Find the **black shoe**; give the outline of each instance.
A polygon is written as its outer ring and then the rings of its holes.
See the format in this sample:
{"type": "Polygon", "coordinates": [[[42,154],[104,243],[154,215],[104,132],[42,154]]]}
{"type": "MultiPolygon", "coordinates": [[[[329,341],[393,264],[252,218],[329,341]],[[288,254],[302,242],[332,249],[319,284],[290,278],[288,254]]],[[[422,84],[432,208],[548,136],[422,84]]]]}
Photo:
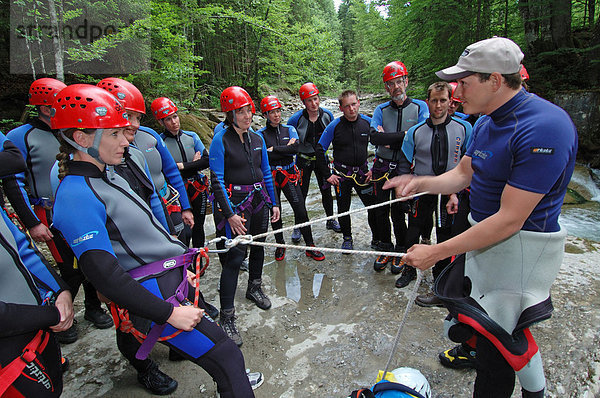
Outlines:
{"type": "Polygon", "coordinates": [[[470,368],[476,369],[476,353],[475,349],[468,349],[461,344],[454,347],[453,348],[440,353],[438,355],[440,362],[443,366],[455,369],[470,368]]]}
{"type": "Polygon", "coordinates": [[[235,309],[231,308],[233,309],[225,310],[220,312],[220,324],[223,329],[230,339],[239,347],[243,344],[241,336],[235,324],[235,309]]]}
{"type": "Polygon", "coordinates": [[[412,280],[416,279],[416,271],[414,268],[410,267],[406,267],[403,271],[401,276],[399,277],[395,283],[395,287],[399,288],[403,288],[407,286],[412,280]]]}
{"type": "Polygon", "coordinates": [[[168,395],[175,391],[178,385],[177,381],[173,379],[158,369],[158,365],[153,362],[148,369],[144,373],[139,372],[137,377],[138,381],[146,390],[155,395],[168,395]]]}
{"type": "MultiPolygon", "coordinates": [[[[343,242],[341,246],[341,249],[346,250],[353,250],[353,240],[352,236],[344,236],[343,238],[343,242]]],[[[350,254],[348,253],[342,253],[345,254],[350,254]]]]}
{"type": "Polygon", "coordinates": [[[260,278],[255,280],[249,281],[248,286],[246,293],[246,298],[252,301],[254,301],[257,306],[261,309],[266,310],[270,308],[271,304],[270,300],[266,294],[262,291],[261,286],[262,282],[260,278]]]}
{"type": "Polygon", "coordinates": [[[406,266],[402,263],[402,259],[401,255],[396,257],[392,257],[391,260],[391,264],[390,269],[391,273],[396,275],[401,273],[403,269],[406,266]]]}
{"type": "Polygon", "coordinates": [[[333,219],[326,221],[326,229],[328,229],[332,230],[337,233],[341,233],[342,231],[338,221],[333,219]]]}
{"type": "Polygon", "coordinates": [[[439,297],[434,294],[432,291],[428,293],[416,296],[415,303],[418,305],[422,307],[444,307],[444,304],[439,297]]]}
{"type": "Polygon", "coordinates": [[[216,320],[219,315],[219,311],[216,307],[205,301],[205,312],[214,320],[216,320]]]}
{"type": "Polygon", "coordinates": [[[106,313],[104,309],[99,307],[95,308],[86,308],[84,318],[85,319],[93,323],[96,328],[101,329],[105,329],[109,328],[113,325],[113,321],[111,316],[106,313]]]}
{"type": "Polygon", "coordinates": [[[373,239],[370,244],[370,248],[374,250],[381,250],[381,246],[382,242],[373,239]]]}
{"type": "Polygon", "coordinates": [[[60,332],[55,333],[55,336],[60,344],[70,344],[75,342],[78,338],[78,334],[76,325],[76,321],[74,320],[72,326],[68,329],[66,331],[60,332]]]}

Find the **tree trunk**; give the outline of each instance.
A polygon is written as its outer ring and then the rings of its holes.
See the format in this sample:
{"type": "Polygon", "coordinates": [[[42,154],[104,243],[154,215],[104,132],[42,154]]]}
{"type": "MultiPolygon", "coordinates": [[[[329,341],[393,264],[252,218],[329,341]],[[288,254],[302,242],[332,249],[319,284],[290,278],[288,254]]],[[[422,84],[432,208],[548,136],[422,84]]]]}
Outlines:
{"type": "Polygon", "coordinates": [[[52,26],[52,42],[54,51],[54,55],[56,75],[57,80],[64,81],[63,49],[61,41],[59,37],[62,35],[62,30],[58,20],[57,13],[54,0],[48,0],[48,6],[51,28],[52,26]]]}
{"type": "Polygon", "coordinates": [[[571,34],[571,0],[552,0],[551,30],[552,41],[555,47],[556,48],[571,47],[573,46],[571,34]]]}
{"type": "Polygon", "coordinates": [[[525,1],[519,1],[519,8],[522,18],[524,26],[524,35],[527,47],[527,53],[534,53],[534,42],[538,39],[539,27],[538,17],[535,5],[530,3],[533,0],[527,0],[525,1]]]}

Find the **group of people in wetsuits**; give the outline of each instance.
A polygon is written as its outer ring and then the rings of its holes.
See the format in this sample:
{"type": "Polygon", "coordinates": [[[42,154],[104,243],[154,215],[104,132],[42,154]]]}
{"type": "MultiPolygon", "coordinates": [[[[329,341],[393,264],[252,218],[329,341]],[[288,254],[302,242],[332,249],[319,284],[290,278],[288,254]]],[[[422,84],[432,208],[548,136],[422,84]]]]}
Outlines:
{"type": "MultiPolygon", "coordinates": [[[[299,90],[305,109],[294,114],[286,124],[281,123],[281,104],[275,96],[266,96],[259,105],[267,126],[255,132],[251,126],[256,105],[243,87],[230,86],[221,93],[220,104],[226,120],[217,127],[208,152],[196,133],[181,130],[177,106],[165,96],[152,101],[151,112],[165,131],[161,134],[139,125],[146,110],[142,94],[130,82],[115,78],[103,79],[97,86],[78,84],[67,86],[53,79],[40,79],[31,85],[30,98],[38,113],[38,119],[9,133],[0,153],[6,160],[3,180],[7,196],[34,241],[53,241],[52,253],[65,279],[64,283],[4,213],[0,227],[10,280],[4,281],[0,303],[0,319],[13,322],[22,311],[40,315],[2,328],[1,393],[11,389],[24,395],[57,396],[61,391],[61,355],[53,331],[63,333],[73,330],[72,300],[82,282],[88,283],[85,318],[102,328],[111,325],[99,301],[109,304],[116,327],[117,348],[138,372],[138,381],[153,394],[173,393],[178,383],[160,370],[148,355],[157,340],[169,346],[169,358],[194,361],[212,376],[222,397],[250,397],[263,380],[261,373],[246,371],[241,350],[242,339],[235,324],[234,296],[248,246],[240,244],[221,252],[220,311],[205,301],[197,285],[205,259],[203,228],[208,192],[212,190],[214,219],[217,235],[229,238],[245,234],[265,234],[270,220],[275,230],[281,227],[280,197],[282,190],[293,210],[296,224],[308,221],[305,201],[312,171],[316,174],[326,215],[334,215],[330,187],[334,186],[339,214],[348,210],[353,188],[364,205],[387,203],[394,186],[415,193],[413,186],[398,176],[441,176],[457,168],[470,145],[472,126],[455,112],[457,87],[441,81],[429,86],[425,103],[406,96],[408,81],[406,66],[397,60],[385,66],[382,80],[392,100],[378,106],[371,118],[359,112],[360,102],[356,91],[346,89],[339,97],[340,118],[320,107],[319,91],[313,83],[305,83],[299,90]],[[371,165],[367,149],[369,142],[376,146],[376,156],[371,165]],[[210,167],[210,176],[201,172],[210,167]]],[[[371,247],[384,252],[395,251],[399,256],[379,255],[373,269],[381,272],[390,262],[392,274],[402,273],[395,286],[404,287],[415,277],[415,268],[405,266],[399,254],[430,238],[434,214],[438,244],[467,229],[468,183],[456,192],[440,189],[444,195],[424,195],[413,201],[369,209],[368,220],[372,235],[371,247]]],[[[263,246],[252,245],[249,251],[247,298],[266,311],[272,304],[262,288],[263,246]]],[[[350,216],[328,221],[325,227],[343,234],[342,250],[354,250],[350,216]]],[[[441,363],[451,367],[474,366],[474,350],[467,359],[460,357],[459,346],[440,354],[441,363]]],[[[316,245],[309,225],[291,234],[295,243],[303,237],[308,247],[316,245]]],[[[416,299],[423,306],[440,306],[444,303],[432,292],[416,299]]],[[[450,261],[448,255],[435,261],[434,275],[439,276],[450,261]]],[[[307,256],[319,262],[326,257],[317,248],[306,250],[307,256]]],[[[285,248],[275,250],[276,260],[285,259],[285,248]]],[[[283,234],[278,233],[275,241],[284,243],[283,234]]],[[[409,264],[420,267],[411,254],[409,264]]]]}

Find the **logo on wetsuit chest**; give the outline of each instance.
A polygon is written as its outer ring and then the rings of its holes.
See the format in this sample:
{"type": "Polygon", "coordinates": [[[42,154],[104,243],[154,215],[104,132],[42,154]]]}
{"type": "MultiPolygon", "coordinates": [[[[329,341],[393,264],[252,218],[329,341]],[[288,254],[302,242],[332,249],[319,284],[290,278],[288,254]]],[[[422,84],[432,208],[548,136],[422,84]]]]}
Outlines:
{"type": "Polygon", "coordinates": [[[72,245],[73,246],[77,246],[85,242],[85,241],[93,239],[98,233],[98,231],[90,231],[73,240],[72,245]]]}
{"type": "Polygon", "coordinates": [[[475,150],[473,153],[473,157],[476,157],[485,160],[492,157],[493,155],[494,154],[490,151],[482,150],[475,150]]]}
{"type": "Polygon", "coordinates": [[[175,259],[171,259],[166,261],[163,263],[163,268],[165,269],[169,269],[174,267],[177,265],[177,261],[175,259]]]}
{"type": "Polygon", "coordinates": [[[530,150],[531,153],[534,154],[553,155],[554,153],[554,148],[542,147],[532,147],[530,150]]]}

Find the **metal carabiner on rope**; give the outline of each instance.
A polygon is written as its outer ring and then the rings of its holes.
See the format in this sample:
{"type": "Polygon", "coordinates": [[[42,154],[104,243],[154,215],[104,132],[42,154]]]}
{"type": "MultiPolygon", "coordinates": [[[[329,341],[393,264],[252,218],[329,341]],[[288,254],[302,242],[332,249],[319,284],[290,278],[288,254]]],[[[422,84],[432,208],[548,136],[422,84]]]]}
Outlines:
{"type": "Polygon", "coordinates": [[[206,243],[205,248],[208,253],[227,253],[231,247],[230,245],[228,246],[227,242],[232,240],[222,236],[218,237],[211,240],[206,243]],[[225,247],[222,249],[216,249],[218,248],[213,249],[209,248],[209,246],[214,244],[216,246],[217,242],[218,243],[222,241],[225,241],[225,247]]]}

